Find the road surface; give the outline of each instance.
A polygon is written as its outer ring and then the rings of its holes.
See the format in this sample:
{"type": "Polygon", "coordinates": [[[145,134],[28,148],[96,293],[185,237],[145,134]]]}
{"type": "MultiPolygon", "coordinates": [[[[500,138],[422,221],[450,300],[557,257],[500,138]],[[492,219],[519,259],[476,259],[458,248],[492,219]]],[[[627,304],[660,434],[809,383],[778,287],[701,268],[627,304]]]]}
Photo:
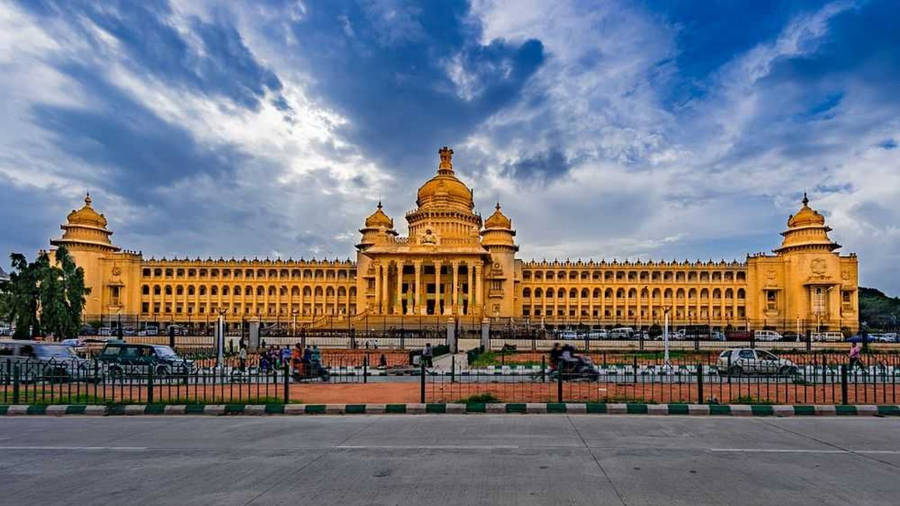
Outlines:
{"type": "Polygon", "coordinates": [[[395,416],[77,417],[0,417],[1,504],[382,504],[439,504],[443,505],[504,504],[656,504],[679,505],[716,504],[897,504],[900,500],[900,418],[705,418],[595,415],[399,415],[395,416]]]}

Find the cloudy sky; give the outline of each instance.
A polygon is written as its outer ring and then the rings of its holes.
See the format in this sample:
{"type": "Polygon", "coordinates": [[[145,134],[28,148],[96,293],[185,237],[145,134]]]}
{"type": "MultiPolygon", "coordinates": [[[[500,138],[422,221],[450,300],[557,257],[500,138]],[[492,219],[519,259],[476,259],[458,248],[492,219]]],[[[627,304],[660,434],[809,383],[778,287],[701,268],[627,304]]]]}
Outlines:
{"type": "Polygon", "coordinates": [[[493,0],[410,2],[400,0],[221,2],[180,1],[0,0],[0,215],[4,224],[0,252],[33,251],[46,246],[65,216],[90,189],[96,208],[108,215],[116,244],[151,256],[350,257],[362,221],[380,198],[397,223],[414,204],[416,188],[436,171],[438,147],[452,145],[456,171],[475,191],[477,209],[487,216],[498,199],[515,224],[523,258],[737,259],[778,246],[788,214],[796,211],[804,190],[834,228],[833,238],[860,256],[861,284],[900,294],[900,84],[900,3],[893,0],[849,1],[686,0],[596,1],[493,0]]]}

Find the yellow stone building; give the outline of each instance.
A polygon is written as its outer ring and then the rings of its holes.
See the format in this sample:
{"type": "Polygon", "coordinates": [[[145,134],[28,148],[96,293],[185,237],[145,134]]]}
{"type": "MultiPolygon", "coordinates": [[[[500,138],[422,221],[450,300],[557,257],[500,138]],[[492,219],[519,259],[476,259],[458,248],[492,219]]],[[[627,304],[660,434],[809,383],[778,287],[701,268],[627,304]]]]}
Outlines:
{"type": "Polygon", "coordinates": [[[250,319],[315,326],[356,327],[378,319],[395,327],[410,319],[435,323],[452,316],[461,321],[481,322],[483,318],[500,319],[513,324],[632,326],[636,328],[662,323],[666,310],[673,325],[710,327],[838,330],[858,328],[857,256],[837,254],[838,245],[829,239],[824,217],[809,206],[805,195],[801,209],[788,220],[781,245],[770,254],[751,254],[742,262],[523,261],[517,258],[516,232],[498,204],[487,220],[476,213],[472,190],[455,176],[450,148],[441,148],[438,172],[418,189],[415,209],[407,213],[408,236],[400,236],[381,204],[364,222],[355,260],[144,259],[140,252],[122,250],[113,244],[105,217],[94,210],[89,195],[82,208],[69,214],[61,238],[50,241],[53,246],[65,245],[85,272],[87,285],[92,289],[86,305],[87,319],[125,319],[141,324],[196,324],[214,319],[221,311],[232,324],[250,319]]]}

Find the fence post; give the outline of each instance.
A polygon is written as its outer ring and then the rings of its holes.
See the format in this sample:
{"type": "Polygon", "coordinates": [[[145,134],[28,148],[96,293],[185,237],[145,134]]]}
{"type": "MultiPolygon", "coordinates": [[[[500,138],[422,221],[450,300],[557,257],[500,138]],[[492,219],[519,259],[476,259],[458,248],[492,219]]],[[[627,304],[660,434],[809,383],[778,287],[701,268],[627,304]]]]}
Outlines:
{"type": "Polygon", "coordinates": [[[543,354],[541,357],[541,383],[545,382],[546,378],[545,379],[546,363],[546,358],[543,354]]]}
{"type": "Polygon", "coordinates": [[[154,391],[153,380],[154,366],[150,365],[148,368],[147,383],[147,404],[152,404],[154,401],[154,391]]]}
{"type": "Polygon", "coordinates": [[[423,356],[420,360],[420,370],[421,374],[420,379],[420,402],[425,404],[426,400],[426,376],[425,361],[423,356]]]}
{"type": "Polygon", "coordinates": [[[16,363],[13,367],[13,404],[19,404],[20,396],[20,389],[21,373],[20,364],[16,363]]]}
{"type": "Polygon", "coordinates": [[[731,375],[732,355],[733,354],[729,353],[727,359],[727,380],[728,384],[731,384],[731,375]]]}
{"type": "Polygon", "coordinates": [[[811,332],[808,328],[806,331],[806,351],[809,352],[811,351],[811,332]]]}
{"type": "Polygon", "coordinates": [[[285,361],[283,369],[283,400],[284,404],[288,404],[290,400],[289,386],[290,378],[290,364],[289,360],[285,361]]]}
{"type": "Polygon", "coordinates": [[[697,362],[697,374],[698,396],[698,404],[704,404],[703,383],[703,366],[702,362],[697,362]]]}
{"type": "Polygon", "coordinates": [[[848,385],[847,368],[846,364],[841,364],[841,384],[842,404],[847,406],[848,402],[848,385]]]}
{"type": "Polygon", "coordinates": [[[363,360],[363,383],[365,384],[367,383],[368,369],[368,354],[365,354],[363,360]]]}
{"type": "Polygon", "coordinates": [[[455,355],[451,355],[451,383],[455,383],[455,355]]]}
{"type": "Polygon", "coordinates": [[[557,402],[562,403],[563,401],[563,372],[561,364],[558,361],[556,371],[557,369],[557,402]]]}
{"type": "Polygon", "coordinates": [[[637,376],[638,378],[638,359],[637,355],[633,355],[633,373],[634,383],[636,384],[638,381],[637,376]]]}

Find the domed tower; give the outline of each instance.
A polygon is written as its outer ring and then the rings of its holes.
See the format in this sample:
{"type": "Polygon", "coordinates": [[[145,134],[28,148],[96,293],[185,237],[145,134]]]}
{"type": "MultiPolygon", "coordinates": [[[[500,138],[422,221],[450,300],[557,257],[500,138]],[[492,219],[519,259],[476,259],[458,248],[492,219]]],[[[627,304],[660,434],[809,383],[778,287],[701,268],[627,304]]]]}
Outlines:
{"type": "Polygon", "coordinates": [[[420,187],[417,194],[417,209],[406,214],[409,227],[409,241],[414,244],[434,244],[451,243],[457,246],[478,245],[478,233],[481,227],[481,217],[473,212],[474,205],[473,192],[455,176],[452,163],[453,150],[445,146],[438,151],[440,161],[437,174],[420,187]]]}
{"type": "Polygon", "coordinates": [[[813,329],[837,331],[843,328],[855,329],[858,324],[857,297],[858,261],[855,255],[842,256],[837,251],[841,246],[829,238],[828,234],[832,229],[826,225],[826,217],[809,206],[809,199],[804,192],[801,208],[796,214],[789,216],[781,245],[774,250],[775,256],[758,255],[748,259],[749,277],[758,288],[757,297],[749,299],[748,303],[763,320],[762,325],[783,325],[787,322],[813,329]]]}
{"type": "Polygon", "coordinates": [[[63,237],[49,241],[53,247],[66,247],[76,264],[84,270],[85,284],[91,291],[87,298],[84,312],[87,319],[98,315],[115,313],[122,314],[136,313],[139,299],[138,289],[141,257],[139,253],[129,252],[121,252],[119,247],[111,243],[110,237],[114,233],[107,228],[108,222],[104,215],[93,209],[91,195],[87,194],[84,200],[84,206],[68,213],[67,222],[60,227],[63,231],[63,237]]]}
{"type": "Polygon", "coordinates": [[[65,246],[70,252],[83,251],[91,251],[99,253],[109,253],[119,251],[119,247],[113,245],[110,239],[112,232],[107,229],[107,221],[104,215],[96,212],[92,207],[92,200],[88,192],[84,200],[84,206],[80,209],[71,211],[67,217],[67,223],[59,226],[64,232],[62,238],[50,241],[53,246],[65,246]]]}
{"type": "Polygon", "coordinates": [[[370,247],[377,244],[382,244],[389,241],[392,236],[398,235],[393,226],[393,220],[383,211],[383,207],[381,201],[379,201],[375,212],[365,219],[365,228],[359,229],[362,236],[360,243],[356,246],[360,251],[364,251],[370,247]]]}
{"type": "Polygon", "coordinates": [[[488,289],[486,311],[490,316],[510,314],[516,314],[515,257],[518,247],[514,241],[515,232],[512,228],[511,220],[502,213],[499,201],[495,207],[494,213],[484,221],[484,228],[480,233],[482,237],[482,245],[490,254],[491,262],[486,271],[486,278],[488,289]]]}

